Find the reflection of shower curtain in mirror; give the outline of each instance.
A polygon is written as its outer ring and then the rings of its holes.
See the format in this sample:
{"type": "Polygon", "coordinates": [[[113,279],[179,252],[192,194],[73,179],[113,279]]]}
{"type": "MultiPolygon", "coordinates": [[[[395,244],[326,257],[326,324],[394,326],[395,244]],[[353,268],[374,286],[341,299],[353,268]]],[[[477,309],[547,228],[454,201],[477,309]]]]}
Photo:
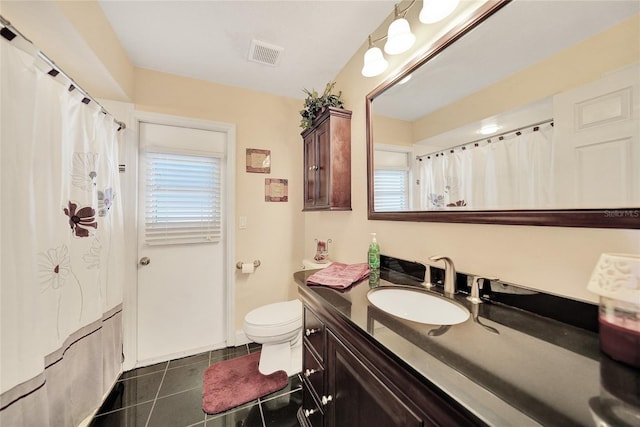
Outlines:
{"type": "Polygon", "coordinates": [[[538,126],[536,131],[530,129],[504,136],[504,139],[469,147],[459,148],[424,157],[419,163],[421,210],[456,210],[460,209],[473,210],[498,209],[542,209],[551,207],[554,201],[553,184],[553,126],[549,124],[538,126]]]}
{"type": "Polygon", "coordinates": [[[16,48],[18,37],[10,42],[0,37],[1,62],[0,111],[1,144],[0,148],[2,201],[0,222],[1,244],[0,424],[4,426],[76,426],[95,409],[120,373],[122,358],[122,325],[121,321],[123,252],[124,242],[118,167],[118,127],[112,116],[104,114],[94,100],[85,104],[78,90],[68,91],[70,83],[61,73],[55,78],[47,73],[52,69],[29,43],[20,42],[29,52],[16,48]]]}

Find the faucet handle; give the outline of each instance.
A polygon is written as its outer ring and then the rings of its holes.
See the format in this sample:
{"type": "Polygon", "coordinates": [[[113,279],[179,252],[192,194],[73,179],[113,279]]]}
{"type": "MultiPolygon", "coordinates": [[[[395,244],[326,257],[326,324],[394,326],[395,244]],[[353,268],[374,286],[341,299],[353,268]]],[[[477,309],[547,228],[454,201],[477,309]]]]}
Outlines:
{"type": "Polygon", "coordinates": [[[466,299],[470,301],[474,304],[478,304],[484,302],[480,298],[479,292],[480,290],[480,280],[498,280],[498,277],[489,277],[477,275],[474,275],[472,280],[471,293],[466,299]]]}

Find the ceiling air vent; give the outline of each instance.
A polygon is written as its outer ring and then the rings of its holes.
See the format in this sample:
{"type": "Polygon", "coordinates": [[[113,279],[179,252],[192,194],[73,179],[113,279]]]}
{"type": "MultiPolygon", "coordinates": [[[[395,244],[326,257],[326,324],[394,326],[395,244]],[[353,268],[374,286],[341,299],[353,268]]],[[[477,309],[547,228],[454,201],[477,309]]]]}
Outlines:
{"type": "Polygon", "coordinates": [[[284,48],[253,39],[251,43],[248,59],[250,61],[273,66],[277,66],[280,60],[284,48]]]}

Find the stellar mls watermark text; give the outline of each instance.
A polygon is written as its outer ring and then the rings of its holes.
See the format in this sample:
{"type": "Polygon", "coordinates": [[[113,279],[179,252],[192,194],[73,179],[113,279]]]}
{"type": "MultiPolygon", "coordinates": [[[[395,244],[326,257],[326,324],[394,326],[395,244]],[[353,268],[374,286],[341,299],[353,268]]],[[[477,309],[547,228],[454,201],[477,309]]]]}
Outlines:
{"type": "Polygon", "coordinates": [[[640,209],[630,209],[626,210],[605,210],[604,213],[605,217],[610,218],[620,218],[625,217],[636,218],[640,218],[640,209]]]}

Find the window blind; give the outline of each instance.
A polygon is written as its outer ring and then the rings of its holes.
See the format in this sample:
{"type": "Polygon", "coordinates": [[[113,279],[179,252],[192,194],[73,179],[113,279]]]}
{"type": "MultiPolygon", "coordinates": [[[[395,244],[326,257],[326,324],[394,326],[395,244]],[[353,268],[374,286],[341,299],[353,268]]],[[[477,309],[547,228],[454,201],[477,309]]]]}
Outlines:
{"type": "Polygon", "coordinates": [[[405,170],[390,170],[376,169],[374,175],[374,207],[375,211],[391,211],[406,210],[408,207],[408,172],[405,170]]]}
{"type": "Polygon", "coordinates": [[[145,164],[146,193],[145,198],[145,242],[150,245],[184,244],[189,243],[218,242],[222,239],[221,196],[221,161],[220,157],[185,155],[169,153],[147,152],[145,164]]]}

